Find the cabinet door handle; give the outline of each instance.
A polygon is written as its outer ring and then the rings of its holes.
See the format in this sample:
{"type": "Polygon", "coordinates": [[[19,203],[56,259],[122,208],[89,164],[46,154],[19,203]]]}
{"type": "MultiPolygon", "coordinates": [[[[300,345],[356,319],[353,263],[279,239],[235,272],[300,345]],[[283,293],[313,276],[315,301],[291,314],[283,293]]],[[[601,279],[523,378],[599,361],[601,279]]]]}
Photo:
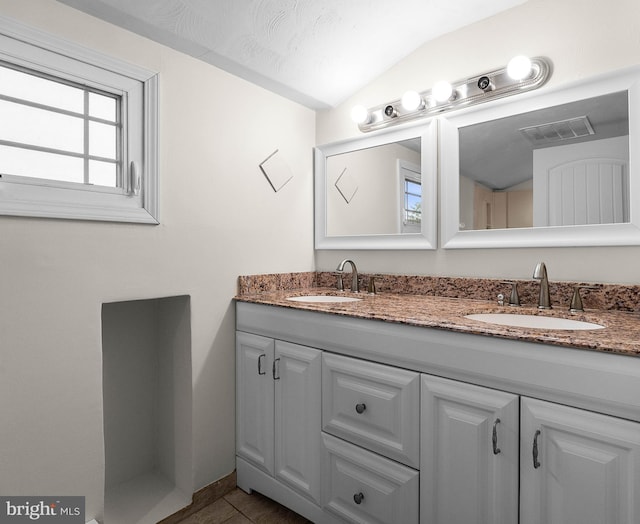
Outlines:
{"type": "Polygon", "coordinates": [[[360,414],[362,414],[366,409],[366,404],[364,403],[358,403],[355,408],[357,413],[360,414]]]}
{"type": "Polygon", "coordinates": [[[364,498],[364,496],[362,492],[361,492],[354,494],[353,499],[356,504],[361,504],[364,498]]]}
{"type": "Polygon", "coordinates": [[[259,356],[258,363],[258,374],[261,375],[265,375],[266,373],[266,371],[264,371],[262,366],[263,364],[263,358],[266,358],[266,354],[262,354],[259,356]]]}
{"type": "Polygon", "coordinates": [[[279,371],[279,365],[276,365],[279,363],[280,359],[281,358],[278,358],[274,360],[272,368],[272,375],[274,380],[280,380],[279,371]],[[276,371],[277,369],[278,373],[276,375],[276,371]]]}
{"type": "Polygon", "coordinates": [[[540,468],[541,464],[538,460],[539,451],[538,450],[538,437],[540,436],[541,432],[540,430],[536,430],[533,442],[533,465],[534,469],[540,468]]]}
{"type": "Polygon", "coordinates": [[[497,418],[493,424],[492,439],[493,454],[496,455],[502,452],[500,449],[497,445],[497,425],[501,422],[499,418],[497,418]]]}

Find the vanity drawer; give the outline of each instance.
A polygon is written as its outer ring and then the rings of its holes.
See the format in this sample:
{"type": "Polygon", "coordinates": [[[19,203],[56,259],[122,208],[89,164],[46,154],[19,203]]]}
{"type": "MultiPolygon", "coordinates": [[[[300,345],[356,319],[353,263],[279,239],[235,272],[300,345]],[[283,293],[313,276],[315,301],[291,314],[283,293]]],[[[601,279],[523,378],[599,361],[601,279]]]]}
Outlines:
{"type": "Polygon", "coordinates": [[[324,510],[334,514],[349,522],[366,523],[413,524],[419,521],[419,472],[339,439],[323,433],[322,466],[323,470],[322,503],[324,510]]]}
{"type": "Polygon", "coordinates": [[[322,386],[322,410],[323,430],[329,433],[413,467],[419,468],[419,374],[402,369],[332,354],[324,352],[323,357],[322,386]]]}

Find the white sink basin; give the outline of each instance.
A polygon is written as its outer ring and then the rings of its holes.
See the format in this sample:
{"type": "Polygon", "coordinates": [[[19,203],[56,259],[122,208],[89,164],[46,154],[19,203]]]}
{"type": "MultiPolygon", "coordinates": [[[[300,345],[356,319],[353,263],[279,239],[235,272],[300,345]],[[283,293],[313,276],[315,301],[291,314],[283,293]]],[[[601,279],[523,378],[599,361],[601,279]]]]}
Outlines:
{"type": "Polygon", "coordinates": [[[308,295],[306,296],[287,297],[287,300],[298,302],[323,303],[332,303],[355,302],[360,301],[363,299],[352,297],[329,295],[308,295]]]}
{"type": "Polygon", "coordinates": [[[538,315],[503,313],[490,313],[486,314],[476,314],[466,315],[465,318],[498,325],[517,327],[554,330],[595,330],[605,328],[602,325],[593,323],[561,318],[538,315]]]}

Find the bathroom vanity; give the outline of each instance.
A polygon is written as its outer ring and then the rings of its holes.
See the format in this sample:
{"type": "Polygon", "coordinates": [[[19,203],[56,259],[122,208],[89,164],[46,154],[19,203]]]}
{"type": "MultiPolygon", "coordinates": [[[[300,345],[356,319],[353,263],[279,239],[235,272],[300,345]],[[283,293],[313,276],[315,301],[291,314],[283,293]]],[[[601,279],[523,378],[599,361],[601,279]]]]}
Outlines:
{"type": "Polygon", "coordinates": [[[530,524],[560,522],[635,524],[640,521],[637,499],[640,482],[640,352],[637,314],[611,313],[586,314],[579,318],[606,326],[597,331],[556,331],[495,326],[464,318],[466,314],[509,311],[488,302],[425,296],[360,295],[361,300],[333,303],[289,301],[294,292],[276,292],[237,298],[237,483],[244,491],[259,491],[315,522],[530,524]]]}

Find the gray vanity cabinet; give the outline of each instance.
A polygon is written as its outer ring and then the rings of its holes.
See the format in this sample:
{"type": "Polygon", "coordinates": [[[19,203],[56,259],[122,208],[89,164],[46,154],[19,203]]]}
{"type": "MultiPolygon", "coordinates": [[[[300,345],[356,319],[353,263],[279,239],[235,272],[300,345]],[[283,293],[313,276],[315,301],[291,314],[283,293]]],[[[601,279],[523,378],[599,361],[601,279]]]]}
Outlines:
{"type": "Polygon", "coordinates": [[[429,375],[421,375],[421,523],[428,524],[464,523],[469,524],[513,524],[518,522],[519,399],[518,395],[429,375]]]}
{"type": "Polygon", "coordinates": [[[322,463],[323,499],[322,503],[326,517],[333,514],[342,522],[352,523],[391,524],[419,524],[419,472],[399,463],[323,432],[323,458],[322,463]]]}
{"type": "Polygon", "coordinates": [[[447,524],[455,521],[470,524],[578,524],[638,524],[640,511],[637,505],[637,495],[640,488],[640,423],[452,380],[422,374],[421,389],[421,523],[426,524],[447,524]]]}
{"type": "Polygon", "coordinates": [[[343,439],[416,469],[419,468],[420,375],[415,372],[325,352],[323,356],[322,390],[323,430],[343,439]]]}
{"type": "Polygon", "coordinates": [[[237,484],[246,491],[257,490],[319,524],[353,523],[420,524],[640,524],[640,358],[376,321],[264,305],[238,303],[237,484]]]}
{"type": "Polygon", "coordinates": [[[273,380],[268,374],[268,360],[273,363],[274,347],[274,339],[243,333],[237,333],[236,342],[236,452],[258,468],[271,475],[274,473],[274,440],[273,435],[274,423],[273,380]]]}
{"type": "Polygon", "coordinates": [[[238,456],[313,502],[318,504],[320,497],[320,484],[321,358],[322,352],[316,349],[238,331],[236,345],[237,386],[236,391],[236,451],[238,456]]]}
{"type": "Polygon", "coordinates": [[[322,478],[322,505],[325,511],[347,522],[419,524],[419,465],[420,375],[415,372],[381,364],[324,352],[322,376],[323,443],[322,478]]]}
{"type": "Polygon", "coordinates": [[[548,523],[571,524],[638,524],[640,520],[640,423],[548,402],[522,397],[521,406],[521,471],[520,490],[521,512],[520,524],[543,524],[548,523]]]}

